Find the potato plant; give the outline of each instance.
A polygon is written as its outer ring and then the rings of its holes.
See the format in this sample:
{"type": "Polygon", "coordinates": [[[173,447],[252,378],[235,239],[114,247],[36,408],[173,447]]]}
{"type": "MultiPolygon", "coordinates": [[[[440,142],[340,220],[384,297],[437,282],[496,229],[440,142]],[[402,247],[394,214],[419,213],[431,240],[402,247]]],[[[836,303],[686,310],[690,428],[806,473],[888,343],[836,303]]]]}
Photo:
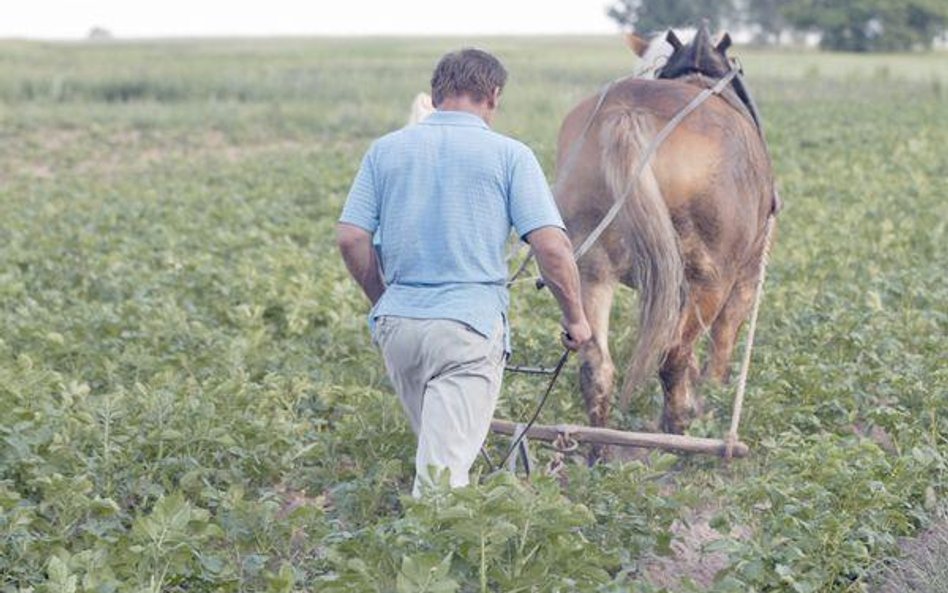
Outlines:
{"type": "MultiPolygon", "coordinates": [[[[373,138],[402,124],[440,54],[471,39],[291,39],[71,44],[0,41],[0,584],[3,593],[146,591],[658,591],[648,567],[683,544],[678,526],[708,514],[720,537],[699,551],[724,558],[715,578],[699,583],[682,570],[681,591],[866,591],[898,556],[898,542],[944,517],[948,487],[948,282],[948,106],[948,62],[943,54],[864,56],[737,50],[762,112],[784,202],[762,309],[741,432],[753,455],[734,463],[653,453],[589,468],[572,456],[559,477],[525,481],[478,468],[477,485],[416,502],[408,498],[414,441],[367,334],[365,301],[347,275],[334,248],[332,227],[362,153],[373,138]]],[[[632,68],[634,58],[612,38],[475,39],[501,56],[511,73],[497,128],[529,143],[552,178],[556,127],[571,105],[632,68]]],[[[532,364],[556,360],[557,314],[549,294],[522,285],[512,295],[515,359],[532,364]]],[[[544,422],[583,422],[575,366],[570,366],[540,420],[544,422]]],[[[707,412],[690,428],[693,435],[721,436],[728,426],[732,388],[706,386],[707,412]]],[[[509,376],[497,415],[524,419],[543,387],[534,377],[509,376]]],[[[659,388],[653,381],[617,420],[619,428],[647,428],[657,415],[659,388]]],[[[620,361],[632,340],[634,293],[622,291],[613,315],[613,349],[620,361]]],[[[497,459],[508,442],[493,436],[487,449],[497,459]]],[[[549,462],[551,450],[533,443],[538,463],[549,462]]]]}

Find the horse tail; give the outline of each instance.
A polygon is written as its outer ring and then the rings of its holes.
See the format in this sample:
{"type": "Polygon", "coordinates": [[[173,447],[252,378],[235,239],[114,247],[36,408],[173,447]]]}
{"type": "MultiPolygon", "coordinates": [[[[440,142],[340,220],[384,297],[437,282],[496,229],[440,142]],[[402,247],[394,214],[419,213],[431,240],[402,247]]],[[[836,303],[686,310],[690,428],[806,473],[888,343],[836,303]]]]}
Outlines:
{"type": "Polygon", "coordinates": [[[625,238],[629,243],[633,260],[632,275],[639,294],[639,331],[633,353],[628,363],[620,398],[621,408],[626,409],[633,392],[653,371],[676,337],[686,294],[684,268],[677,235],[650,162],[653,155],[646,154],[655,136],[654,118],[645,112],[622,110],[607,116],[602,127],[603,174],[614,200],[625,201],[621,211],[628,233],[625,238]],[[650,160],[641,165],[642,158],[650,160]]]}

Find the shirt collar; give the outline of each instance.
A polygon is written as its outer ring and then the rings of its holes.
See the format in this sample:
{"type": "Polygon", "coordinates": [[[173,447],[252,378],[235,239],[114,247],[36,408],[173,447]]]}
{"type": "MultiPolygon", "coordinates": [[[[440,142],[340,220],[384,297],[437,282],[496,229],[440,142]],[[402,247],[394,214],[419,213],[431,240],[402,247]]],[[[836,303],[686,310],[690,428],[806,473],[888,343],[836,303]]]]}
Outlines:
{"type": "Polygon", "coordinates": [[[436,110],[424,119],[421,123],[428,125],[443,125],[472,126],[490,129],[485,121],[475,114],[464,111],[448,111],[436,110]]]}

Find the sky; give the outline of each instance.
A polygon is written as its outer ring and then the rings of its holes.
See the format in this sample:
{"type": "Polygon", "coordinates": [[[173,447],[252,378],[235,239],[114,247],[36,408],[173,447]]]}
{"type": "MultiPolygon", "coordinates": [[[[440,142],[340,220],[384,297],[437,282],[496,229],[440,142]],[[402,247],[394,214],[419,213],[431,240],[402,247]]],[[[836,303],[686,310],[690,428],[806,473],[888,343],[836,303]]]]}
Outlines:
{"type": "Polygon", "coordinates": [[[4,0],[6,6],[0,19],[0,37],[44,39],[82,39],[94,27],[104,28],[119,38],[253,35],[418,35],[614,33],[618,28],[606,15],[608,0],[354,0],[4,0]]]}

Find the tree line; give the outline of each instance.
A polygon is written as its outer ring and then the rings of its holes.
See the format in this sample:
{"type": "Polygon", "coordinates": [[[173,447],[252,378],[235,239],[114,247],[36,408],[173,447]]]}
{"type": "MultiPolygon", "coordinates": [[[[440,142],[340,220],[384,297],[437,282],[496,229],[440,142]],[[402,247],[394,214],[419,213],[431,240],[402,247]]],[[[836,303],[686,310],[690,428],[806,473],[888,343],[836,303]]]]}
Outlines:
{"type": "Polygon", "coordinates": [[[864,52],[873,51],[905,51],[930,48],[938,37],[948,34],[948,1],[944,0],[616,0],[608,9],[608,15],[622,25],[644,32],[661,30],[671,27],[694,25],[706,18],[713,28],[746,29],[753,32],[755,43],[777,44],[788,35],[806,33],[820,33],[820,47],[831,50],[864,52]]]}

